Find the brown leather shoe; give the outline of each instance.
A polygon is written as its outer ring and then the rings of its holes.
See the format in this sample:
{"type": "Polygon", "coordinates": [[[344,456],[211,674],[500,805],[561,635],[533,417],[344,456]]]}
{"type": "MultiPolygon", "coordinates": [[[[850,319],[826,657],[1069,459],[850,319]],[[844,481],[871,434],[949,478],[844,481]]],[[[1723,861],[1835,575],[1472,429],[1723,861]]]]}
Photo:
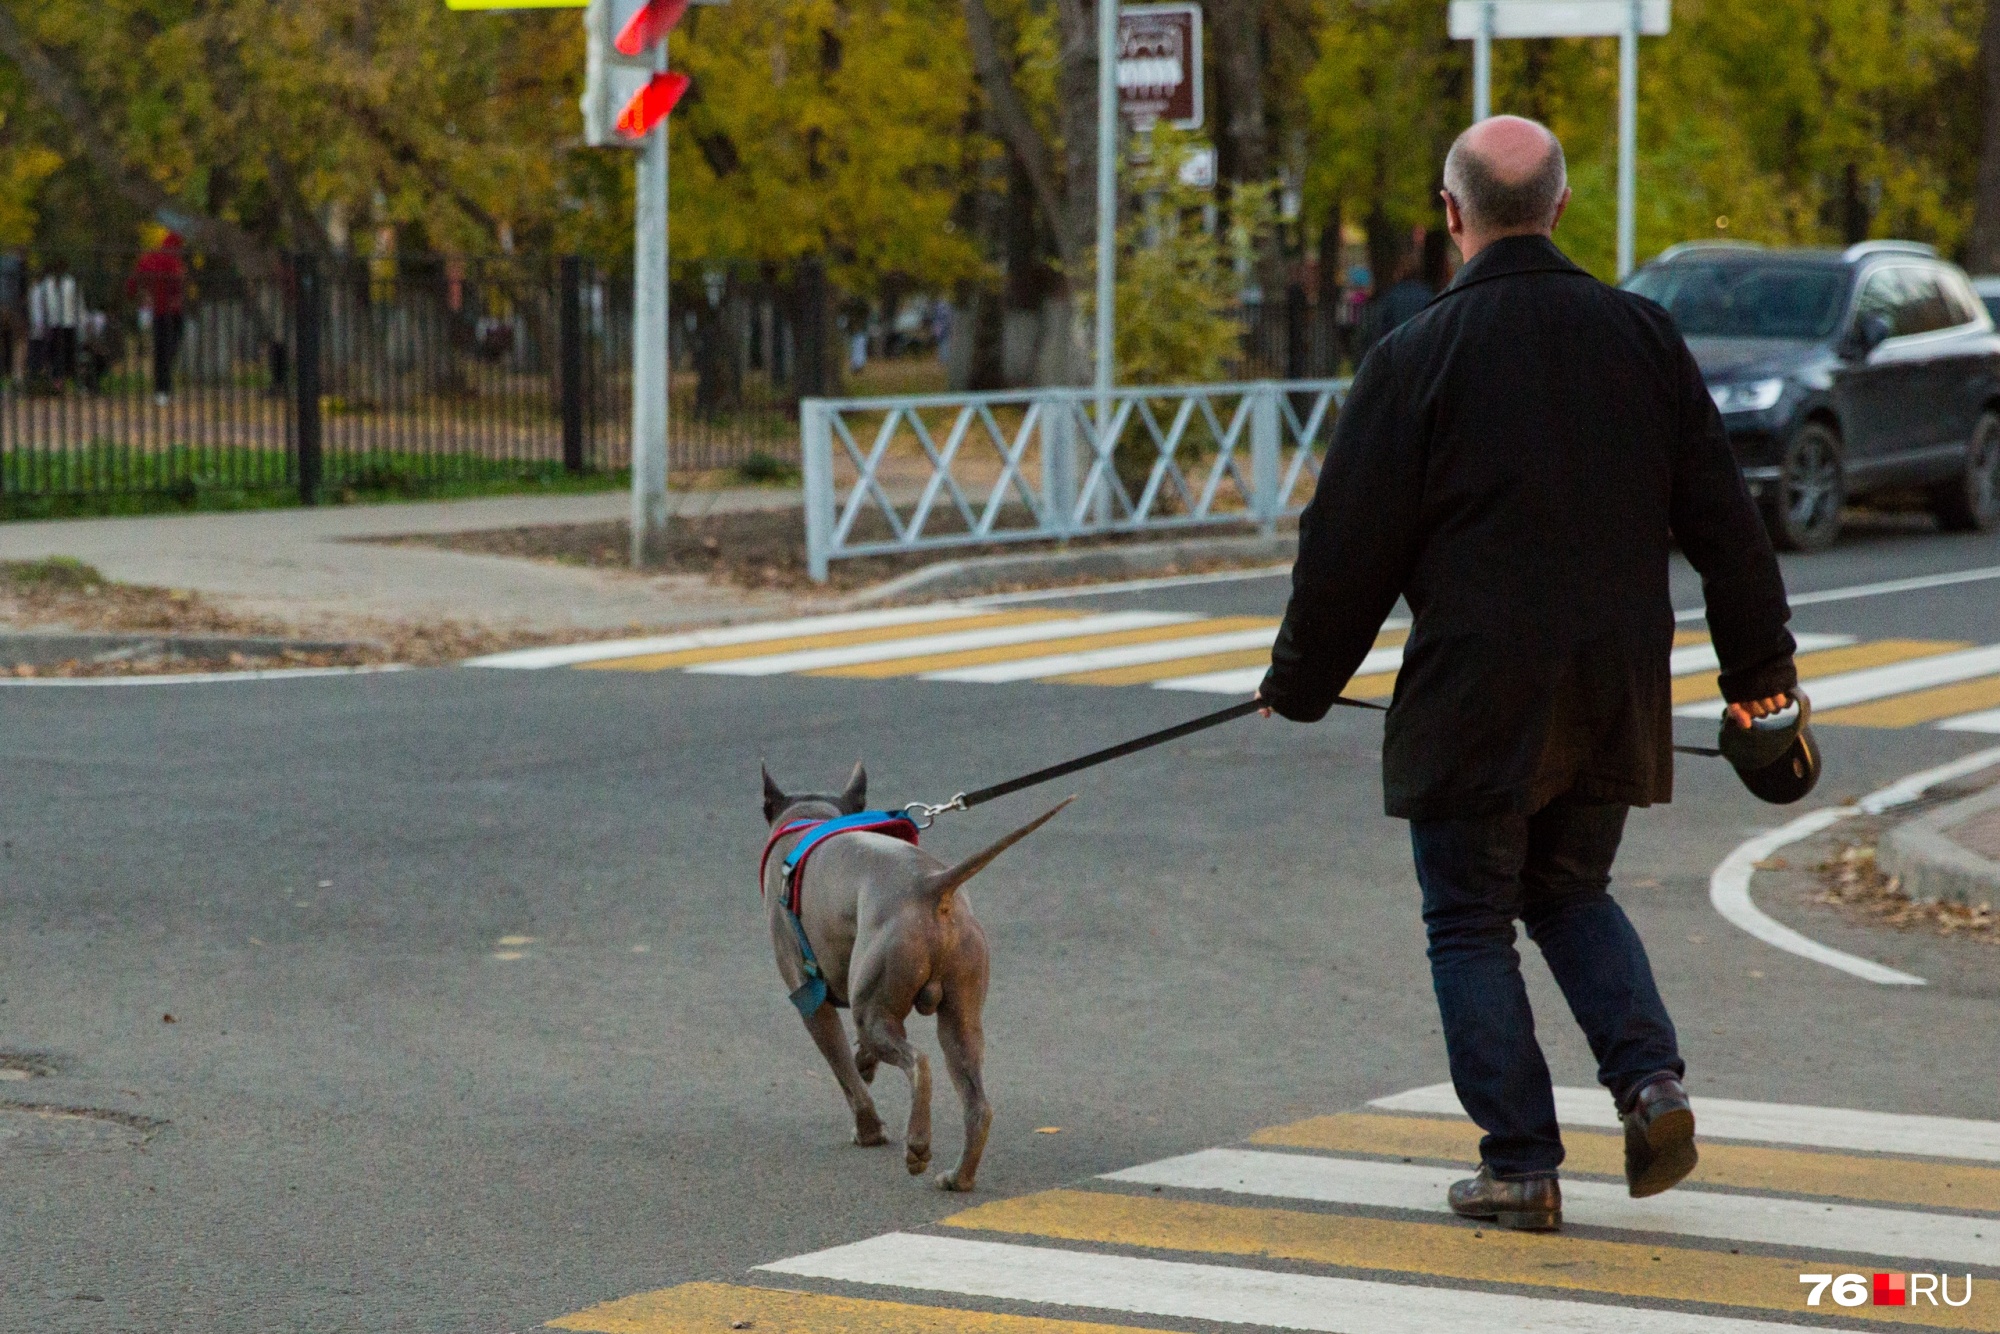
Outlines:
{"type": "Polygon", "coordinates": [[[1641,1198],[1663,1193],[1683,1180],[1695,1168],[1698,1156],[1694,1141],[1695,1120],[1686,1091],[1678,1079],[1666,1078],[1642,1088],[1631,1110],[1622,1115],[1625,1134],[1625,1165],[1630,1197],[1641,1198]]]}
{"type": "Polygon", "coordinates": [[[1515,1181],[1494,1179],[1489,1167],[1482,1164],[1476,1177],[1453,1183],[1448,1192],[1448,1203],[1453,1212],[1463,1217],[1493,1221],[1502,1227],[1517,1230],[1552,1231],[1561,1227],[1561,1196],[1559,1183],[1554,1177],[1515,1181]]]}

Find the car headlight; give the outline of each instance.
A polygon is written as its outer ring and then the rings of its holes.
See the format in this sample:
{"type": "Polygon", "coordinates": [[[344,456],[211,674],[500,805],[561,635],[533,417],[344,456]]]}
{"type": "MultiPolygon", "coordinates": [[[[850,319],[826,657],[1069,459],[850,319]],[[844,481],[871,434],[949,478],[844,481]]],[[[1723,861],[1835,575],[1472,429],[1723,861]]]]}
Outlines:
{"type": "Polygon", "coordinates": [[[1751,382],[1712,386],[1709,391],[1718,410],[1723,413],[1765,411],[1775,406],[1784,393],[1785,381],[1779,377],[1751,382]]]}

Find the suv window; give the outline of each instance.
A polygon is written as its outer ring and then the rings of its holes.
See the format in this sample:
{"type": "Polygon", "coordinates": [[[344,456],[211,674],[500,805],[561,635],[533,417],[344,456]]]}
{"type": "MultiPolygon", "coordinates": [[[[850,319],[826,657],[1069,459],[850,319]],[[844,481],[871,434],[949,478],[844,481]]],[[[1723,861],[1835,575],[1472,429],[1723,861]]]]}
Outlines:
{"type": "Polygon", "coordinates": [[[1830,336],[1837,324],[1849,284],[1848,271],[1831,265],[1739,258],[1727,260],[1678,260],[1642,269],[1625,282],[1626,288],[1661,304],[1672,314],[1685,336],[1815,339],[1830,336]]]}
{"type": "Polygon", "coordinates": [[[1925,270],[1912,268],[1904,270],[1904,298],[1898,313],[1897,334],[1925,333],[1949,328],[1959,322],[1950,311],[1934,274],[1925,270]]]}
{"type": "Polygon", "coordinates": [[[1939,275],[1939,285],[1950,311],[1953,328],[1975,323],[1978,319],[1980,307],[1962,279],[1955,274],[1947,272],[1939,275]]]}

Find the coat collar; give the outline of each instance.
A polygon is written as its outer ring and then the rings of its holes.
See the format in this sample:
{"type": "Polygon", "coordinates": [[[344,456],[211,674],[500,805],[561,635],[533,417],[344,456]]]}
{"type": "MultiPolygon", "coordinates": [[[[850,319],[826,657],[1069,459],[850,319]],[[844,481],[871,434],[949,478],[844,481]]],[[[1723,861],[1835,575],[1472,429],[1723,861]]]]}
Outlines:
{"type": "Polygon", "coordinates": [[[1541,235],[1520,235],[1500,238],[1483,249],[1462,268],[1446,292],[1454,293],[1470,286],[1494,279],[1528,273],[1548,272],[1584,275],[1585,271],[1568,259],[1549,237],[1541,235]]]}

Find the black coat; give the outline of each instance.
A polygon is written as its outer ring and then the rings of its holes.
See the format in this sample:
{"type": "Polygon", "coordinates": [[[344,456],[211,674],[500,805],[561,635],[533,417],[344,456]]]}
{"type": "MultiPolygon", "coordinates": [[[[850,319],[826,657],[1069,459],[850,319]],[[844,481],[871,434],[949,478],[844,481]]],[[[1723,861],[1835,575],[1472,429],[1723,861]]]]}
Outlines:
{"type": "Polygon", "coordinates": [[[1280,714],[1302,722],[1321,719],[1362,659],[1401,594],[1415,614],[1386,727],[1383,761],[1387,813],[1422,820],[1533,812],[1553,797],[1641,805],[1672,799],[1670,656],[1674,626],[1667,573],[1674,538],[1702,577],[1723,694],[1730,702],[1774,696],[1796,685],[1787,601],[1777,563],[1699,371],[1672,319],[1658,305],[1590,278],[1544,237],[1510,237],[1482,250],[1423,312],[1383,340],[1363,361],[1337,421],[1315,494],[1302,519],[1293,591],[1262,692],[1280,714]]]}

